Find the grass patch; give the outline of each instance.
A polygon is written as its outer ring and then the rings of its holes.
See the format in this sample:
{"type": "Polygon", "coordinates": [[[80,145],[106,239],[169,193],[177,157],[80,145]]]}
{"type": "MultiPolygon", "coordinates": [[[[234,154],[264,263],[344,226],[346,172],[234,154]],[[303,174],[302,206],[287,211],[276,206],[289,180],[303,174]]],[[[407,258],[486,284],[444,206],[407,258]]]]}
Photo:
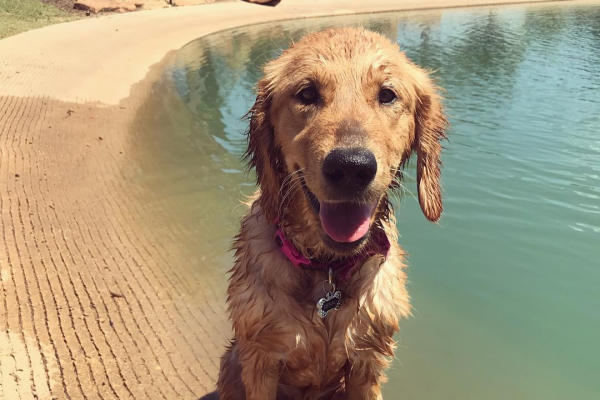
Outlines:
{"type": "Polygon", "coordinates": [[[0,39],[9,36],[28,30],[56,23],[70,21],[78,18],[76,16],[69,13],[54,6],[43,3],[39,0],[0,0],[0,39]]]}

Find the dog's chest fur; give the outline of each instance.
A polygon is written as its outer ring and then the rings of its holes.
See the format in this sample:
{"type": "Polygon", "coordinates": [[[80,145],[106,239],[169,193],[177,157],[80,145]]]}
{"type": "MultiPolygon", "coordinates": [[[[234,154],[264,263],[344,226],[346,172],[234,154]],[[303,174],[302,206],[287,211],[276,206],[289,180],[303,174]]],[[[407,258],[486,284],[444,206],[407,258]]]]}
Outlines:
{"type": "Polygon", "coordinates": [[[319,317],[316,310],[316,302],[328,289],[326,271],[309,271],[296,268],[282,255],[274,240],[274,228],[259,214],[251,212],[244,220],[237,244],[236,263],[232,271],[228,295],[236,339],[239,345],[266,349],[281,365],[279,382],[284,386],[283,390],[304,391],[293,395],[294,399],[304,397],[310,392],[323,393],[339,384],[347,369],[364,358],[391,357],[393,350],[393,334],[397,330],[399,318],[409,313],[408,296],[404,287],[405,281],[401,251],[395,243],[395,236],[388,258],[382,263],[383,257],[372,257],[347,281],[338,285],[343,295],[341,309],[331,311],[326,318],[319,317]]]}

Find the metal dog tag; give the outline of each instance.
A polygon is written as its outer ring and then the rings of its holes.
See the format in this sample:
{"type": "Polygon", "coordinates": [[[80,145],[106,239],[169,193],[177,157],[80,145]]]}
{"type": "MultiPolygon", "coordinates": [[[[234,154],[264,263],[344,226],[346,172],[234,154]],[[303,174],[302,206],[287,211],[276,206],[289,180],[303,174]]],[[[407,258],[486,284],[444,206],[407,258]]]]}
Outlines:
{"type": "Polygon", "coordinates": [[[341,305],[341,293],[339,290],[333,291],[335,292],[330,291],[326,293],[325,297],[319,299],[317,303],[317,308],[318,314],[321,318],[325,318],[329,312],[329,311],[334,310],[338,310],[341,305]]]}

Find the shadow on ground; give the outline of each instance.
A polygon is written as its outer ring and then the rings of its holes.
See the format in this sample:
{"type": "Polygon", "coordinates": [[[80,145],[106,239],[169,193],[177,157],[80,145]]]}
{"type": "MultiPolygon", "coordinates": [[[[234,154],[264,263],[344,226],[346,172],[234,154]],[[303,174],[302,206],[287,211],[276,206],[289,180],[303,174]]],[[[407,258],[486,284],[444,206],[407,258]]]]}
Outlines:
{"type": "Polygon", "coordinates": [[[205,395],[199,399],[197,400],[218,400],[218,395],[216,391],[215,392],[209,393],[205,395]]]}
{"type": "Polygon", "coordinates": [[[268,6],[272,6],[273,7],[280,3],[281,0],[262,1],[250,0],[243,0],[243,1],[252,3],[257,4],[268,6]]]}

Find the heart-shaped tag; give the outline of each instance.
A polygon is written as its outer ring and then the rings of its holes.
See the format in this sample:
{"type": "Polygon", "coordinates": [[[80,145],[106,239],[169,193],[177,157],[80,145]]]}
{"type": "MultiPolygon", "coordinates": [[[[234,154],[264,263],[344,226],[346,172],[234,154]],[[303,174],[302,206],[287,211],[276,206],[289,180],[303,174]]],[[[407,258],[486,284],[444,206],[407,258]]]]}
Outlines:
{"type": "Polygon", "coordinates": [[[319,299],[317,303],[317,310],[318,314],[321,318],[325,318],[329,312],[329,311],[334,310],[338,310],[341,305],[341,297],[342,299],[341,293],[338,289],[334,292],[330,291],[326,293],[325,297],[319,299]]]}

